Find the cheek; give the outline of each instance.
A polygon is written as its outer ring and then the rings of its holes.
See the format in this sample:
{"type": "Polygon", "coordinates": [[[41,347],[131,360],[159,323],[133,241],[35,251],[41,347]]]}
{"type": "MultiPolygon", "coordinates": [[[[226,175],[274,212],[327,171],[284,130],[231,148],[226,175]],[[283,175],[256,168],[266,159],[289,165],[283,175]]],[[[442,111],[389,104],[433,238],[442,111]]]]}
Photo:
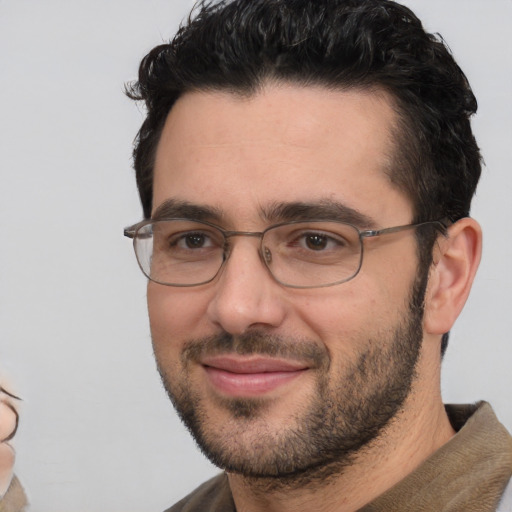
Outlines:
{"type": "Polygon", "coordinates": [[[343,284],[339,287],[325,288],[319,293],[309,295],[303,294],[296,302],[296,311],[300,318],[303,325],[307,325],[312,332],[325,346],[331,355],[331,359],[352,359],[358,355],[365,345],[378,338],[401,319],[407,307],[409,292],[409,284],[404,281],[398,285],[387,280],[378,280],[373,277],[371,279],[362,272],[353,281],[343,284]]]}
{"type": "Polygon", "coordinates": [[[368,322],[369,312],[374,310],[373,304],[376,299],[372,298],[363,300],[357,288],[344,284],[339,287],[326,288],[308,296],[303,295],[295,301],[295,310],[300,320],[302,325],[307,325],[314,338],[324,345],[330,354],[331,360],[338,357],[345,358],[357,351],[357,346],[365,335],[365,330],[372,324],[368,322]]]}
{"type": "Polygon", "coordinates": [[[208,302],[204,294],[199,294],[193,289],[167,287],[151,282],[148,285],[147,296],[149,317],[152,337],[156,350],[160,344],[173,345],[179,345],[184,341],[195,337],[204,333],[205,314],[208,302]]]}

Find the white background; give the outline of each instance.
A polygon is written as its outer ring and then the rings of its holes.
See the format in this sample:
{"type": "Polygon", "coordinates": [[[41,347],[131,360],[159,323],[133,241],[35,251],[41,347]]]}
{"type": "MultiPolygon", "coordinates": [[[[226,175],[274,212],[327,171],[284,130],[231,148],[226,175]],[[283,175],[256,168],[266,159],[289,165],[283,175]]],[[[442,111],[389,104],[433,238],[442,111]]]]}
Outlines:
{"type": "MultiPolygon", "coordinates": [[[[130,242],[121,235],[123,227],[141,218],[131,164],[131,144],[143,115],[122,93],[124,82],[135,78],[139,60],[155,45],[170,37],[193,3],[189,0],[0,0],[0,273],[0,380],[23,397],[22,422],[15,443],[18,456],[16,470],[25,485],[35,512],[141,512],[163,510],[215,471],[199,453],[176,417],[160,385],[152,358],[145,306],[145,281],[135,262],[130,242]]],[[[512,52],[510,30],[512,0],[411,0],[405,3],[414,8],[429,30],[443,34],[473,86],[481,107],[473,125],[487,165],[472,212],[485,231],[484,260],[470,300],[453,333],[444,368],[443,387],[445,400],[459,402],[488,398],[507,427],[512,429],[511,374],[512,151],[512,52]]]]}

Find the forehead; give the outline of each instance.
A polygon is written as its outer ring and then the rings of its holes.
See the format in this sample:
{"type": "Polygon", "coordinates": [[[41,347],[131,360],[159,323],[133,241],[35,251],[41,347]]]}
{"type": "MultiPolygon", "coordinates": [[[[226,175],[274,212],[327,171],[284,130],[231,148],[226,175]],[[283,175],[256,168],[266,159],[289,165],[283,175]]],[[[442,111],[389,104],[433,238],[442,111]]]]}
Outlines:
{"type": "Polygon", "coordinates": [[[389,174],[393,159],[393,129],[396,115],[389,99],[384,92],[366,91],[335,91],[320,87],[281,85],[266,85],[260,92],[248,97],[217,91],[187,93],[179,99],[168,115],[156,153],[154,182],[153,209],[169,199],[210,206],[227,215],[248,216],[256,209],[261,210],[275,203],[335,201],[369,214],[400,213],[400,207],[410,210],[407,198],[392,185],[389,174]]]}

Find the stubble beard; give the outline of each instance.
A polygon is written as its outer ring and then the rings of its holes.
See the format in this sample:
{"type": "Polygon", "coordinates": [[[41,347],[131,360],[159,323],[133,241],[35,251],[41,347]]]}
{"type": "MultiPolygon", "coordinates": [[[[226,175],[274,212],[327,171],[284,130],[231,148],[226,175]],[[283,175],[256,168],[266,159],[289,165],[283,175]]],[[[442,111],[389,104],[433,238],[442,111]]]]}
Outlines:
{"type": "Polygon", "coordinates": [[[182,420],[193,436],[201,450],[212,463],[228,472],[239,474],[269,490],[328,484],[332,476],[339,475],[370,442],[374,441],[401,409],[410,392],[421,347],[423,312],[421,290],[415,290],[407,312],[397,324],[361,342],[366,348],[351,365],[336,373],[334,382],[329,354],[325,348],[310,340],[290,340],[257,331],[234,337],[226,333],[202,339],[191,340],[185,344],[182,354],[180,376],[171,378],[156,361],[164,386],[182,420]],[[308,362],[317,374],[314,393],[278,431],[267,421],[264,413],[273,406],[272,401],[264,398],[216,398],[214,406],[229,412],[230,420],[219,429],[212,430],[204,400],[190,383],[188,368],[203,356],[217,353],[258,354],[266,356],[291,357],[308,362]]]}

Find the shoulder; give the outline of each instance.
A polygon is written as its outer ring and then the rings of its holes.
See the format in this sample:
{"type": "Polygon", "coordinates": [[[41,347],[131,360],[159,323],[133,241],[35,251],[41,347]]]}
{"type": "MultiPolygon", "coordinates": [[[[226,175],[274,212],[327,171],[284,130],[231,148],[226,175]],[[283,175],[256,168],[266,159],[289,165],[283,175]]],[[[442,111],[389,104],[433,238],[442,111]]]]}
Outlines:
{"type": "Polygon", "coordinates": [[[204,483],[184,498],[164,512],[236,512],[227,477],[224,472],[204,483]]]}

